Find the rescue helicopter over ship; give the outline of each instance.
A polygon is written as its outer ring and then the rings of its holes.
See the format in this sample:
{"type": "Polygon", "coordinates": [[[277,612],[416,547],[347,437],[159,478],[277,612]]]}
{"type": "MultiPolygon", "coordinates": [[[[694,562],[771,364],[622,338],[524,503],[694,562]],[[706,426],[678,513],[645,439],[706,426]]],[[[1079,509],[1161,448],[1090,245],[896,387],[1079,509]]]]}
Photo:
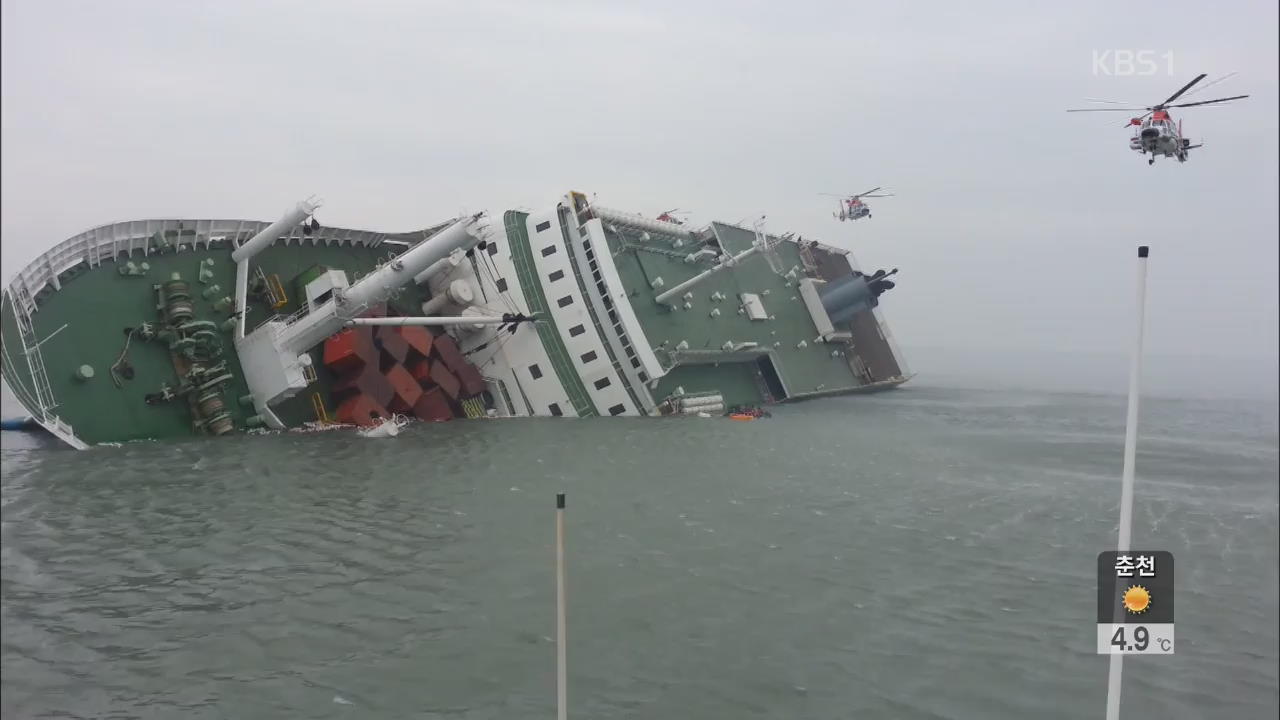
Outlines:
{"type": "Polygon", "coordinates": [[[686,224],[679,216],[688,214],[688,211],[681,211],[678,207],[662,212],[657,218],[658,221],[671,223],[678,226],[686,224]]]}
{"type": "MultiPolygon", "coordinates": [[[[1249,97],[1244,95],[1202,101],[1171,104],[1185,94],[1193,94],[1220,82],[1237,73],[1232,73],[1204,85],[1190,93],[1188,91],[1207,76],[1202,73],[1161,103],[1152,106],[1138,107],[1069,109],[1066,112],[1126,112],[1147,111],[1142,116],[1131,118],[1124,127],[1137,127],[1135,133],[1130,139],[1130,149],[1144,155],[1149,155],[1148,164],[1152,165],[1159,156],[1176,158],[1181,164],[1187,160],[1191,149],[1201,147],[1203,143],[1192,144],[1191,140],[1183,135],[1180,120],[1175,123],[1169,112],[1169,108],[1180,108],[1220,104],[1249,97]]],[[[1120,101],[1099,100],[1088,100],[1097,103],[1131,105],[1120,101]]]]}
{"type": "Polygon", "coordinates": [[[825,193],[820,193],[825,196],[840,198],[837,212],[832,216],[841,221],[854,220],[871,217],[871,208],[861,199],[871,197],[892,197],[894,194],[875,194],[882,187],[877,187],[859,194],[849,195],[841,195],[825,193]]]}

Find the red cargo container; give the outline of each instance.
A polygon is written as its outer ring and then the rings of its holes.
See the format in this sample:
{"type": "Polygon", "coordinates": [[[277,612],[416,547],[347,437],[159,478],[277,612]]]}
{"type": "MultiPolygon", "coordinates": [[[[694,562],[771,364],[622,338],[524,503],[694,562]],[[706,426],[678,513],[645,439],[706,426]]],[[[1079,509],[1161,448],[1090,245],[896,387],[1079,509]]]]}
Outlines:
{"type": "Polygon", "coordinates": [[[384,407],[388,406],[394,397],[395,391],[390,381],[374,368],[370,367],[358,382],[362,392],[373,400],[384,407]]]}
{"type": "Polygon", "coordinates": [[[430,371],[433,364],[431,360],[423,358],[415,361],[411,361],[406,367],[411,376],[421,384],[426,384],[431,383],[430,376],[430,371]]]}
{"type": "Polygon", "coordinates": [[[417,418],[426,421],[444,421],[452,419],[453,413],[447,398],[440,388],[433,388],[421,394],[414,406],[414,413],[417,418]]]}
{"type": "Polygon", "coordinates": [[[463,365],[457,372],[457,377],[461,385],[461,392],[463,397],[472,397],[485,391],[487,387],[482,375],[478,369],[472,364],[468,362],[463,365]]]}
{"type": "Polygon", "coordinates": [[[381,352],[381,367],[385,370],[396,364],[401,364],[406,361],[409,351],[409,344],[395,331],[399,328],[384,326],[377,329],[375,345],[380,346],[381,352]]]}
{"type": "Polygon", "coordinates": [[[457,374],[467,361],[458,348],[456,342],[447,333],[436,337],[433,346],[433,351],[437,358],[443,361],[450,371],[457,374]]]}
{"type": "Polygon", "coordinates": [[[460,383],[456,376],[448,370],[444,363],[433,363],[430,370],[431,379],[450,399],[455,400],[459,397],[460,383]]]}
{"type": "Polygon", "coordinates": [[[377,356],[370,339],[370,334],[355,328],[343,330],[327,339],[324,344],[323,365],[335,374],[343,374],[357,371],[369,364],[373,364],[377,356]]]}
{"type": "Polygon", "coordinates": [[[420,384],[402,365],[395,365],[384,374],[394,391],[392,399],[387,405],[388,409],[397,412],[406,413],[412,411],[413,407],[423,392],[420,384]]]}
{"type": "Polygon", "coordinates": [[[392,330],[408,344],[409,350],[409,360],[429,357],[433,345],[434,337],[425,327],[417,326],[393,327],[392,330]]]}
{"type": "Polygon", "coordinates": [[[377,424],[379,418],[388,418],[392,415],[385,407],[377,403],[367,396],[363,395],[353,395],[341,404],[335,412],[335,417],[339,422],[364,426],[371,426],[377,424]]]}

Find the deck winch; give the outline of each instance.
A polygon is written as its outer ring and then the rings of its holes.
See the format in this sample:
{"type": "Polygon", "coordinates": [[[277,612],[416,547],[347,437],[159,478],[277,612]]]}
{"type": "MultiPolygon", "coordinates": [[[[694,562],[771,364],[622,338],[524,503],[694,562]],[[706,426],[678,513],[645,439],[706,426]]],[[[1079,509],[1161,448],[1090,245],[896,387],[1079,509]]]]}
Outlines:
{"type": "Polygon", "coordinates": [[[158,392],[146,395],[145,401],[152,405],[172,401],[179,398],[192,398],[193,426],[196,430],[203,429],[214,435],[222,435],[234,430],[233,420],[222,395],[225,386],[234,376],[226,370],[226,363],[222,362],[212,366],[192,365],[180,386],[175,389],[163,384],[158,392]]]}
{"type": "MultiPolygon", "coordinates": [[[[146,322],[126,330],[127,337],[164,343],[171,356],[181,382],[175,389],[165,382],[157,392],[147,394],[144,399],[149,406],[185,397],[191,410],[193,428],[214,435],[223,435],[234,430],[234,421],[223,395],[226,384],[233,379],[225,361],[219,361],[223,354],[221,328],[214,321],[197,319],[190,285],[174,272],[169,280],[153,286],[157,296],[156,310],[161,322],[146,322]]],[[[219,291],[217,284],[200,293],[206,299],[216,296],[219,291]]],[[[208,265],[201,263],[202,274],[208,265]]]]}
{"type": "Polygon", "coordinates": [[[178,274],[174,273],[172,279],[158,287],[161,294],[161,305],[167,320],[171,324],[177,324],[191,319],[194,313],[194,309],[191,299],[189,284],[181,280],[178,274]]]}

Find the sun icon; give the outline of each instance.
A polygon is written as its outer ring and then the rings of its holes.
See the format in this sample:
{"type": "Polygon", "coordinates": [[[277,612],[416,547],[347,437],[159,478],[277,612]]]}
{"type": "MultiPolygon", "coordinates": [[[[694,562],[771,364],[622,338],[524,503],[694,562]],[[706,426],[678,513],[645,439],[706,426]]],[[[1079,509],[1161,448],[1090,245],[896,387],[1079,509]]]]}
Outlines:
{"type": "Polygon", "coordinates": [[[1150,594],[1144,586],[1136,585],[1128,588],[1123,595],[1123,604],[1127,611],[1136,614],[1142,613],[1149,609],[1151,600],[1150,594]]]}

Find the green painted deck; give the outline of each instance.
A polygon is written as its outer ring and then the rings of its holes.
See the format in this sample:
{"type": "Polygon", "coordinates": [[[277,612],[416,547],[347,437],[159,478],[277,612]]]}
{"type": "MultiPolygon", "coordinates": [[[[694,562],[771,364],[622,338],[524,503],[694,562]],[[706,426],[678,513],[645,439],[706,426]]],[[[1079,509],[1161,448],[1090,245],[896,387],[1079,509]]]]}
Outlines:
{"type": "MultiPolygon", "coordinates": [[[[605,231],[615,263],[628,295],[632,295],[632,306],[653,348],[665,343],[669,349],[686,340],[690,351],[717,351],[726,342],[755,342],[772,350],[776,369],[791,397],[859,386],[844,356],[831,357],[833,345],[813,342],[818,333],[795,284],[774,273],[763,255],[752,255],[733,268],[724,269],[692,288],[692,310],[673,310],[652,300],[656,295],[712,267],[710,262],[687,263],[681,258],[699,248],[686,245],[674,251],[670,242],[656,236],[645,242],[637,231],[615,225],[615,231],[605,231]],[[757,293],[772,320],[754,321],[738,312],[740,292],[757,293]],[[659,276],[664,285],[655,292],[649,284],[659,276]],[[716,291],[727,297],[715,302],[711,297],[716,291]],[[712,317],[711,310],[719,308],[720,316],[712,317]],[[803,348],[796,347],[802,340],[808,344],[803,348]]],[[[662,379],[652,395],[659,401],[681,385],[688,393],[720,390],[729,404],[758,402],[761,396],[754,379],[749,386],[738,377],[754,376],[755,355],[743,355],[743,372],[709,372],[696,365],[678,366],[662,379]]],[[[733,255],[749,248],[754,241],[753,231],[716,223],[715,228],[727,254],[733,255]]],[[[776,248],[785,268],[802,267],[797,245],[784,241],[776,248]]],[[[659,351],[658,358],[665,362],[668,356],[659,351]]],[[[727,363],[722,361],[718,370],[725,371],[727,363]]],[[[670,301],[683,306],[683,298],[670,301]]]]}
{"type": "MultiPolygon", "coordinates": [[[[45,338],[65,324],[66,328],[46,341],[40,349],[57,407],[53,410],[87,443],[187,436],[195,433],[185,398],[157,405],[146,405],[143,396],[159,391],[164,384],[176,389],[180,381],[166,344],[134,338],[127,353],[136,375],[116,388],[108,370],[126,346],[124,328],[158,320],[154,286],[178,272],[191,286],[196,319],[222,323],[229,315],[212,307],[218,298],[234,295],[235,266],[230,257],[231,246],[214,244],[213,248],[132,256],[135,263],[147,262],[151,267],[145,277],[120,276],[117,263],[108,260],[92,270],[83,264],[61,276],[62,289],[45,294],[32,318],[38,338],[45,338]],[[214,258],[213,275],[205,284],[197,281],[200,263],[207,258],[214,258]],[[84,363],[93,367],[96,376],[84,383],[74,379],[75,370],[84,363]],[[209,300],[200,294],[215,283],[220,290],[209,300]]],[[[270,246],[251,261],[265,273],[278,275],[290,302],[276,311],[251,304],[246,323],[247,333],[272,314],[289,315],[306,301],[297,297],[293,279],[316,264],[346,271],[351,281],[401,249],[398,245],[373,248],[360,245],[308,243],[270,246]]],[[[318,379],[294,398],[273,408],[282,421],[293,427],[315,418],[310,395],[319,391],[330,414],[334,411],[329,399],[331,380],[317,349],[312,352],[318,379]]],[[[11,304],[6,301],[0,325],[6,351],[15,364],[5,363],[4,372],[11,385],[32,386],[11,304]]],[[[253,411],[240,407],[237,398],[248,393],[229,331],[220,334],[227,369],[236,377],[225,386],[223,398],[239,430],[253,411]]],[[[409,285],[390,303],[396,310],[415,312],[423,299],[420,289],[409,285]]]]}
{"type": "Polygon", "coordinates": [[[653,394],[658,400],[674,393],[680,387],[690,394],[714,390],[722,394],[726,408],[736,405],[754,405],[760,403],[761,397],[753,362],[723,363],[717,365],[689,365],[677,367],[661,379],[653,394]]]}

